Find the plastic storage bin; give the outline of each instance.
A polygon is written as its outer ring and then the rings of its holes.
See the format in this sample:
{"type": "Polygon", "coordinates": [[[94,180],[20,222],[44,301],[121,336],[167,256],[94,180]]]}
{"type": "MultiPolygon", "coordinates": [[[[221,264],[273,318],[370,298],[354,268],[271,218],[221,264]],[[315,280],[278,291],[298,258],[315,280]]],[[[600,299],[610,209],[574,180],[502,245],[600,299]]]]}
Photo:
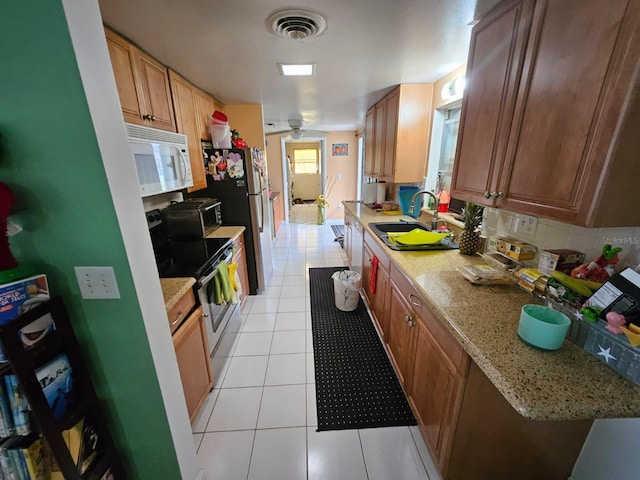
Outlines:
{"type": "Polygon", "coordinates": [[[625,335],[616,335],[606,330],[607,321],[601,320],[594,324],[589,323],[585,342],[583,348],[588,352],[613,369],[637,385],[640,385],[640,348],[631,346],[625,335]]]}
{"type": "Polygon", "coordinates": [[[336,271],[332,276],[334,283],[335,305],[340,311],[352,311],[357,308],[359,300],[359,292],[361,284],[361,275],[357,272],[349,270],[336,271]]]}
{"type": "Polygon", "coordinates": [[[215,125],[213,124],[209,126],[212,139],[212,144],[214,148],[231,148],[231,134],[229,125],[215,125]]]}

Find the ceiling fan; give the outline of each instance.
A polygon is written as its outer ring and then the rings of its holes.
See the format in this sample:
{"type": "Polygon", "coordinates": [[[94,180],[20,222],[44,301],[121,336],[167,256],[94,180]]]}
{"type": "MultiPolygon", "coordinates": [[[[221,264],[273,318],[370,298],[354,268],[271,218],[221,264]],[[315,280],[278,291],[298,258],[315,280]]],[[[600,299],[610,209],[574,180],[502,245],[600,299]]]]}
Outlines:
{"type": "Polygon", "coordinates": [[[288,124],[290,128],[289,130],[284,130],[273,132],[269,132],[264,135],[272,135],[284,133],[289,133],[292,139],[296,140],[300,139],[305,136],[325,135],[328,133],[324,131],[303,129],[302,130],[303,120],[299,119],[289,119],[288,124]]]}

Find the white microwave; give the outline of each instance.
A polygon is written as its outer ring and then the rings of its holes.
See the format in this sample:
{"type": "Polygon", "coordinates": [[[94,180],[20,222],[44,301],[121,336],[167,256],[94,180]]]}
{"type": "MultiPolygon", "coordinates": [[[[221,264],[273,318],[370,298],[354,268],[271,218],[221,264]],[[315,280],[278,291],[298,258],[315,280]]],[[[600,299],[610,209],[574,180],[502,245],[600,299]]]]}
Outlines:
{"type": "Polygon", "coordinates": [[[187,139],[185,135],[127,123],[125,124],[130,147],[136,167],[141,195],[143,197],[179,190],[193,186],[193,180],[187,144],[187,139]]]}

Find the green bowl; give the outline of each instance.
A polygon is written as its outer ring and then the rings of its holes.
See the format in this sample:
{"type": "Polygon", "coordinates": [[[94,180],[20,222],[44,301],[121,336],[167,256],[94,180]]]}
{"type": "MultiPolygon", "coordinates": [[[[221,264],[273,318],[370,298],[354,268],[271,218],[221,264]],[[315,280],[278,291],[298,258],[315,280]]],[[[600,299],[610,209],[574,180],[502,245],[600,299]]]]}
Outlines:
{"type": "Polygon", "coordinates": [[[519,338],[525,343],[530,346],[544,350],[557,350],[561,347],[567,335],[571,322],[569,318],[564,314],[549,307],[539,305],[527,304],[522,307],[520,319],[517,333],[519,338]]]}

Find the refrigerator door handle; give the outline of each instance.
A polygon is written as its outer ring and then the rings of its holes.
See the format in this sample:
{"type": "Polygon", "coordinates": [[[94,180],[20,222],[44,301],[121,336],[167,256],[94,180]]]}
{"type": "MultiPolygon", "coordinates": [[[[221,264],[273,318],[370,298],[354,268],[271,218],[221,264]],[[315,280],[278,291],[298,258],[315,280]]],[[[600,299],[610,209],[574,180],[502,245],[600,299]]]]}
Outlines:
{"type": "Polygon", "coordinates": [[[262,233],[264,232],[264,204],[262,200],[262,194],[258,193],[249,193],[248,196],[260,197],[260,215],[259,228],[259,232],[262,233]]]}

